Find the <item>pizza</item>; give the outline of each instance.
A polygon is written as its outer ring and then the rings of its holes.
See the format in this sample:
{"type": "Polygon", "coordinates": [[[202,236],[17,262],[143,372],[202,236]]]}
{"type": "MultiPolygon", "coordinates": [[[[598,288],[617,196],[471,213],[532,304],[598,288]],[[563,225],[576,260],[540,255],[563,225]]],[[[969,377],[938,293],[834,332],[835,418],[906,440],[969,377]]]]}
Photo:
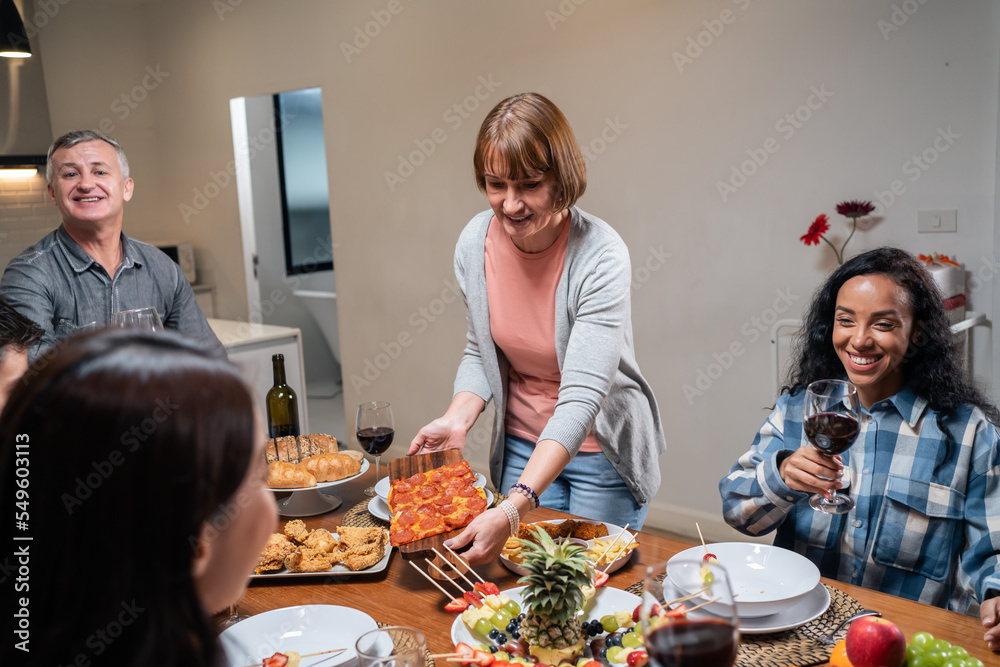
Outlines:
{"type": "Polygon", "coordinates": [[[403,479],[391,480],[388,501],[392,514],[389,532],[391,546],[397,546],[465,527],[488,507],[485,493],[482,488],[474,486],[475,476],[467,461],[463,460],[456,463],[443,466],[403,479]]]}

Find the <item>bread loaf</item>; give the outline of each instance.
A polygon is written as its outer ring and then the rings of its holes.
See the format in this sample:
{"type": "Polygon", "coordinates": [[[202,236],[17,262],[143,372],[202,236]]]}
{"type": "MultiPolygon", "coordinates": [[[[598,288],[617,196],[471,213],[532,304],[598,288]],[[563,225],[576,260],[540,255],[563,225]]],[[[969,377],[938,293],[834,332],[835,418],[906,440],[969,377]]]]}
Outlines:
{"type": "Polygon", "coordinates": [[[266,448],[267,462],[281,461],[293,463],[298,463],[303,459],[322,454],[338,452],[338,443],[334,437],[326,434],[313,434],[301,436],[287,436],[268,440],[266,448]]]}
{"type": "Polygon", "coordinates": [[[299,465],[315,477],[318,482],[327,482],[340,480],[354,475],[361,471],[361,463],[348,455],[340,453],[321,454],[304,459],[299,465]]]}
{"type": "Polygon", "coordinates": [[[316,477],[296,464],[280,461],[270,462],[268,468],[267,487],[283,489],[315,487],[317,483],[316,477]]]}

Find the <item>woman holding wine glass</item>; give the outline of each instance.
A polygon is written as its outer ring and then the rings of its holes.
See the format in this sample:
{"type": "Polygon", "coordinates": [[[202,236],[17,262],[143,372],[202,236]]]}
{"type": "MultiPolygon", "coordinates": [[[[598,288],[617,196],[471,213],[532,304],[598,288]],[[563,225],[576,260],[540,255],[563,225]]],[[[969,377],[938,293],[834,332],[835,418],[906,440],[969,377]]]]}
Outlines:
{"type": "Polygon", "coordinates": [[[806,555],[819,566],[821,575],[964,613],[978,601],[989,648],[1000,648],[1000,628],[997,624],[1000,588],[1000,444],[996,427],[1000,413],[966,378],[939,292],[925,267],[908,252],[884,247],[852,258],[835,271],[813,297],[797,349],[797,362],[774,408],[749,448],[720,482],[724,515],[730,526],[754,536],[777,530],[774,544],[806,555]],[[827,456],[809,442],[808,386],[823,380],[845,380],[856,388],[860,403],[859,426],[854,444],[837,456],[827,456]],[[856,505],[843,515],[817,511],[807,502],[811,494],[829,495],[841,488],[856,505]]]}
{"type": "MultiPolygon", "coordinates": [[[[12,520],[3,523],[6,544],[28,546],[32,575],[30,583],[30,653],[28,657],[10,641],[0,643],[0,664],[66,665],[70,664],[203,667],[220,664],[213,615],[240,598],[266,541],[278,523],[274,495],[266,486],[265,435],[251,393],[232,364],[213,357],[203,344],[171,332],[111,329],[66,339],[53,353],[37,360],[13,392],[0,418],[0,510],[12,520]],[[24,512],[25,523],[15,532],[14,512],[24,512]]],[[[21,595],[12,584],[0,587],[0,607],[14,610],[21,595]]],[[[7,613],[3,632],[10,638],[19,619],[7,613]]]]}

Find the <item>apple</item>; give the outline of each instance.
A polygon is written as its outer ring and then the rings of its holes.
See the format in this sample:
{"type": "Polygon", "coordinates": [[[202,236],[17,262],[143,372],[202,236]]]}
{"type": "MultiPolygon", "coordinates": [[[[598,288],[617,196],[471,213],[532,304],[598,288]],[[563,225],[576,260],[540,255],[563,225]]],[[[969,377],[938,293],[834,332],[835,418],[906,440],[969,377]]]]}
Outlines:
{"type": "Polygon", "coordinates": [[[906,641],[902,631],[892,622],[881,617],[869,616],[853,621],[846,635],[846,650],[848,659],[854,667],[902,667],[905,657],[906,641]]]}

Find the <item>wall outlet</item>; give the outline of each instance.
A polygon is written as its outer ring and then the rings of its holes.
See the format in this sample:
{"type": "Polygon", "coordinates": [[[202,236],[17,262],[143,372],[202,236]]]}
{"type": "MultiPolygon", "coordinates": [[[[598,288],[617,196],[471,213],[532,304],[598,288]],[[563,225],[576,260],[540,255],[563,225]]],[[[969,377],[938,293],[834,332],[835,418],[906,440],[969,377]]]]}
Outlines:
{"type": "Polygon", "coordinates": [[[949,232],[953,233],[957,232],[957,210],[934,210],[930,211],[918,211],[917,221],[918,225],[917,233],[942,233],[949,232]]]}

